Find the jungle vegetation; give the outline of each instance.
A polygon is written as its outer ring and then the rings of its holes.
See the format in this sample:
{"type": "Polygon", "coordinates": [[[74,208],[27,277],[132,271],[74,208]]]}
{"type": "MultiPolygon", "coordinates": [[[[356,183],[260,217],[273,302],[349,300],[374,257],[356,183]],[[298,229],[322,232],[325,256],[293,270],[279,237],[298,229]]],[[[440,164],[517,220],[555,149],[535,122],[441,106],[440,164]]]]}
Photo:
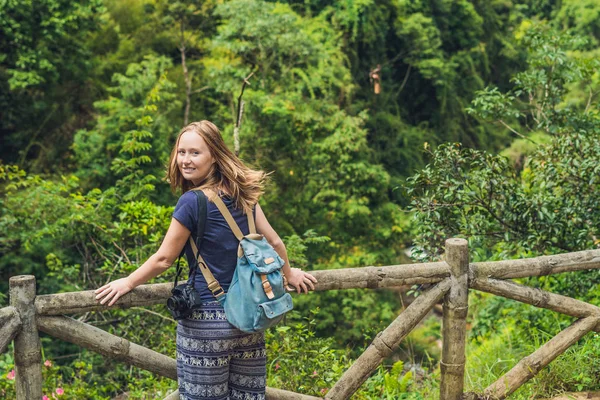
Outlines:
{"type": "MultiPolygon", "coordinates": [[[[239,155],[245,162],[272,173],[261,206],[286,243],[293,265],[310,270],[399,264],[442,257],[444,240],[453,236],[468,238],[473,261],[529,257],[600,247],[600,124],[599,109],[600,3],[593,0],[347,0],[231,1],[99,0],[0,1],[0,306],[6,306],[9,276],[35,274],[40,295],[97,288],[110,279],[130,273],[159,247],[177,199],[165,181],[165,168],[176,134],[189,121],[208,119],[218,124],[232,149],[239,127],[239,155]],[[243,87],[243,113],[239,114],[239,98],[243,87]]],[[[380,330],[386,327],[421,288],[415,287],[396,291],[333,291],[295,298],[295,310],[282,325],[268,332],[269,367],[268,385],[321,397],[380,330]]],[[[466,389],[480,391],[533,349],[570,323],[568,319],[507,300],[479,294],[471,296],[466,389]]],[[[162,398],[177,385],[43,335],[45,394],[77,399],[109,399],[126,392],[130,399],[162,398]]],[[[440,321],[434,316],[419,327],[354,397],[358,399],[437,399],[440,321]]],[[[600,340],[589,334],[512,398],[548,397],[565,391],[600,390],[600,340]]],[[[147,309],[116,310],[76,316],[81,320],[173,357],[175,324],[163,305],[147,309]]],[[[600,305],[600,272],[584,272],[525,280],[521,282],[600,305]]],[[[0,396],[14,397],[12,352],[0,355],[0,396]]],[[[169,283],[175,271],[153,280],[169,283]]]]}

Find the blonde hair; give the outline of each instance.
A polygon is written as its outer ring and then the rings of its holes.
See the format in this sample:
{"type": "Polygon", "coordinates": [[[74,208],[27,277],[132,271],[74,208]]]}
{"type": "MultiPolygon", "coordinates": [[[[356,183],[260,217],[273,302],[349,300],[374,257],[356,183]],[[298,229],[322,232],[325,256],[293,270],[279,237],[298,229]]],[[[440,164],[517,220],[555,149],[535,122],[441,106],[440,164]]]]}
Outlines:
{"type": "Polygon", "coordinates": [[[191,123],[183,128],[178,135],[170,157],[167,173],[167,179],[174,193],[179,189],[184,193],[192,189],[198,189],[207,190],[207,195],[209,199],[216,193],[223,191],[230,195],[235,202],[236,207],[245,211],[252,208],[258,201],[259,197],[263,194],[267,174],[259,170],[254,170],[246,166],[226,145],[218,128],[210,121],[204,120],[191,123]],[[184,178],[177,164],[177,152],[181,136],[188,131],[195,132],[204,139],[215,161],[206,177],[197,187],[190,181],[184,178]]]}

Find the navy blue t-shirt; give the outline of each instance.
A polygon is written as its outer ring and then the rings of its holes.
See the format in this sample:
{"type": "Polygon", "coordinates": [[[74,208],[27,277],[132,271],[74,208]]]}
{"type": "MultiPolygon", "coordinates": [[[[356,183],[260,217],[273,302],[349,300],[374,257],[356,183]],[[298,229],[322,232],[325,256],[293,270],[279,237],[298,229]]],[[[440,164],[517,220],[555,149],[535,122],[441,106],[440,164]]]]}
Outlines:
{"type": "MultiPolygon", "coordinates": [[[[207,213],[204,234],[199,247],[199,251],[212,273],[223,289],[227,292],[233,276],[237,260],[237,251],[239,243],[226,221],[215,204],[207,200],[207,213]]],[[[197,226],[199,215],[196,193],[188,191],[180,197],[173,213],[173,217],[185,226],[192,234],[192,238],[196,241],[197,226]]],[[[226,196],[221,197],[244,235],[249,233],[248,221],[247,216],[241,209],[237,209],[233,200],[226,196]]],[[[209,288],[200,270],[196,269],[194,286],[203,301],[211,301],[216,300],[209,288]]],[[[184,248],[188,264],[197,266],[189,240],[184,248]]]]}

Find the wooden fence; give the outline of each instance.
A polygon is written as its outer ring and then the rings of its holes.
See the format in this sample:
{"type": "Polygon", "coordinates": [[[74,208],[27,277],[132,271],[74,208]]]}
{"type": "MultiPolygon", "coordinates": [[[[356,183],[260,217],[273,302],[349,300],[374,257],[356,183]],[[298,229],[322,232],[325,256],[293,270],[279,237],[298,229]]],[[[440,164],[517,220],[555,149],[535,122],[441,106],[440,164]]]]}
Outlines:
{"type": "MultiPolygon", "coordinates": [[[[435,284],[416,298],[384,331],[379,333],[364,352],[343,375],[326,395],[326,399],[349,399],[385,358],[391,355],[400,343],[437,303],[443,300],[443,308],[440,398],[444,400],[473,399],[504,399],[535,375],[553,360],[590,331],[600,332],[600,308],[575,299],[514,283],[510,279],[600,268],[600,249],[542,257],[494,262],[470,263],[467,242],[463,239],[447,239],[446,244],[446,261],[440,262],[333,270],[313,271],[319,282],[315,291],[361,288],[375,289],[417,284],[435,284]],[[475,289],[554,311],[577,318],[575,322],[514,366],[510,371],[486,388],[483,393],[464,393],[466,326],[469,289],[475,289]]],[[[107,309],[97,303],[93,291],[76,292],[36,296],[35,278],[31,276],[10,277],[10,306],[0,309],[0,353],[6,351],[8,344],[14,340],[16,394],[18,400],[42,398],[41,348],[38,330],[106,356],[176,380],[176,360],[64,315],[107,309]]],[[[115,306],[124,308],[164,303],[170,294],[171,284],[142,285],[119,300],[115,306]]],[[[267,387],[267,399],[315,399],[315,397],[267,387]]],[[[177,390],[166,399],[178,398],[177,390]]]]}

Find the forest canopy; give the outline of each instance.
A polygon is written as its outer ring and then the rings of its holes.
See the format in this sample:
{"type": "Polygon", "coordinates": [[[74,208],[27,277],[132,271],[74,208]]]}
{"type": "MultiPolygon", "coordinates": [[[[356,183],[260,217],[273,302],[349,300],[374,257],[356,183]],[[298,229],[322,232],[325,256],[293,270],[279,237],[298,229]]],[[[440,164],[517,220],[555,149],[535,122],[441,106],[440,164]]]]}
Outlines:
{"type": "MultiPolygon", "coordinates": [[[[600,248],[600,120],[597,97],[600,92],[600,4],[592,0],[469,1],[465,0],[234,1],[91,0],[0,1],[0,306],[7,305],[8,277],[23,274],[36,275],[39,294],[88,290],[131,272],[160,246],[179,193],[172,193],[165,179],[166,163],[179,130],[189,122],[207,119],[219,126],[229,146],[247,163],[270,173],[267,191],[259,203],[286,243],[292,264],[309,270],[402,264],[414,260],[440,259],[445,238],[467,237],[473,261],[516,258],[600,248]]],[[[295,299],[297,311],[285,325],[270,333],[270,350],[280,355],[273,363],[289,366],[270,370],[269,384],[319,396],[369,341],[399,313],[407,296],[391,291],[332,291],[295,299]],[[320,355],[296,359],[291,354],[299,345],[320,355]],[[324,373],[311,379],[312,370],[324,373]]],[[[175,383],[105,363],[98,355],[43,337],[46,359],[61,360],[45,370],[47,388],[68,387],[71,398],[110,398],[124,392],[137,399],[149,392],[165,394],[175,383]]],[[[482,297],[473,305],[471,339],[477,348],[497,348],[501,339],[514,344],[535,340],[567,323],[537,311],[526,311],[505,300],[482,297]]],[[[439,355],[434,348],[436,321],[425,324],[421,336],[392,361],[423,366],[427,379],[406,378],[402,367],[383,368],[366,383],[359,398],[429,398],[433,398],[439,355]]],[[[147,310],[110,311],[81,316],[82,320],[168,355],[174,352],[174,324],[163,306],[147,310]]],[[[529,284],[598,304],[598,273],[527,280],[529,284]]],[[[583,371],[567,374],[551,385],[552,373],[518,395],[550,394],[582,387],[600,389],[600,367],[594,362],[583,371]]],[[[0,394],[13,394],[8,375],[14,362],[10,353],[0,355],[0,394]]],[[[572,355],[572,361],[591,354],[600,360],[600,345],[585,341],[572,355]]],[[[175,272],[170,271],[154,281],[170,282],[175,272]]],[[[515,345],[515,355],[527,347],[515,345]]]]}

